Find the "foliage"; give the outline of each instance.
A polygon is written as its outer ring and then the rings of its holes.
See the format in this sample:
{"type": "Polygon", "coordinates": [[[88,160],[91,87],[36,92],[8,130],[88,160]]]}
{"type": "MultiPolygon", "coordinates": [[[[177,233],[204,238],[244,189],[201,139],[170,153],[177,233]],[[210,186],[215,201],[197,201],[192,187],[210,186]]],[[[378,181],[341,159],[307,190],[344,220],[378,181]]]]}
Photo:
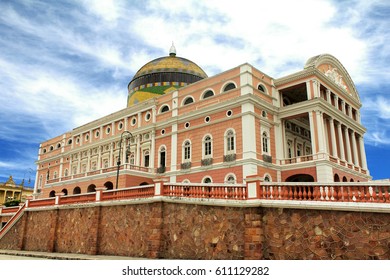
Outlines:
{"type": "Polygon", "coordinates": [[[8,201],[4,203],[4,206],[7,207],[19,206],[20,202],[20,200],[10,200],[12,201],[8,201]]]}

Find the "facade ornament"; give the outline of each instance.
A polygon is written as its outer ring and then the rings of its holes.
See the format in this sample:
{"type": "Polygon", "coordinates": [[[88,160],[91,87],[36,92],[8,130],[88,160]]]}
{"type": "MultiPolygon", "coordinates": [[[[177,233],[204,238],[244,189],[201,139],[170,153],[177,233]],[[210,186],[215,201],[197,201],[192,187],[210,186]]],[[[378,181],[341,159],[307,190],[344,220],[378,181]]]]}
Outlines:
{"type": "Polygon", "coordinates": [[[331,68],[329,65],[329,69],[325,72],[325,75],[329,78],[339,86],[346,90],[347,90],[347,88],[343,81],[343,79],[342,75],[338,73],[338,69],[336,68],[331,68]]]}

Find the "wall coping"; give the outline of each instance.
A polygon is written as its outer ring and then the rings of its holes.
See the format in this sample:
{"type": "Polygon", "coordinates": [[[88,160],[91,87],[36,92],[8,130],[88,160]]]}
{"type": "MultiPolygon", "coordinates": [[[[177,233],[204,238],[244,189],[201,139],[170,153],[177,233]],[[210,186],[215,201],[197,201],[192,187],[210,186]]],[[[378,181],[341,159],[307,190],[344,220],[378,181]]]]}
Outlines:
{"type": "Polygon", "coordinates": [[[114,206],[125,205],[144,204],[160,202],[183,204],[203,205],[207,206],[226,207],[237,207],[241,208],[258,207],[301,209],[312,210],[343,211],[363,212],[386,213],[390,213],[390,204],[386,203],[353,202],[338,202],[316,201],[272,200],[257,199],[249,200],[234,200],[212,199],[204,199],[181,197],[177,197],[155,196],[156,197],[108,201],[103,201],[84,203],[71,204],[26,208],[25,211],[46,211],[60,209],[66,209],[85,208],[103,206],[114,206]]]}

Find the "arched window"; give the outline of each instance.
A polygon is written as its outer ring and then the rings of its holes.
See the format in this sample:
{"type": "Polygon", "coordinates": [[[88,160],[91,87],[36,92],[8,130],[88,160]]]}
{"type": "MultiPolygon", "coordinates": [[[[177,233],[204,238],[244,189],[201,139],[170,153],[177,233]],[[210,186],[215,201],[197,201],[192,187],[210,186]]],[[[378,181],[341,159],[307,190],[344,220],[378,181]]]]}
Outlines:
{"type": "Polygon", "coordinates": [[[229,83],[224,87],[223,92],[225,92],[236,88],[235,84],[233,83],[229,83]]]}
{"type": "Polygon", "coordinates": [[[228,174],[225,178],[225,183],[231,184],[235,184],[236,182],[236,178],[234,174],[228,174]]]}
{"type": "Polygon", "coordinates": [[[130,157],[130,164],[133,165],[135,164],[135,157],[134,153],[131,153],[129,159],[130,157]]]}
{"type": "Polygon", "coordinates": [[[113,183],[111,181],[107,181],[104,185],[104,187],[108,188],[106,189],[109,190],[113,190],[113,183]]]}
{"type": "Polygon", "coordinates": [[[292,142],[290,141],[289,140],[287,144],[288,148],[287,146],[288,150],[288,158],[292,158],[293,157],[292,142]]]}
{"type": "Polygon", "coordinates": [[[268,134],[265,130],[262,134],[262,152],[266,154],[270,153],[269,152],[269,139],[268,134]]]}
{"type": "Polygon", "coordinates": [[[55,191],[54,190],[49,193],[49,197],[55,197],[55,191]]]}
{"type": "Polygon", "coordinates": [[[235,135],[233,130],[230,129],[226,132],[225,136],[226,142],[226,154],[231,154],[235,153],[235,135]]]}
{"type": "Polygon", "coordinates": [[[144,167],[149,167],[150,161],[150,155],[149,150],[145,150],[147,151],[144,151],[144,155],[143,159],[144,157],[144,160],[143,164],[144,162],[144,167]]]}
{"type": "Polygon", "coordinates": [[[62,189],[62,191],[60,192],[64,193],[65,196],[68,195],[68,190],[66,189],[62,189]]]}
{"type": "Polygon", "coordinates": [[[267,173],[264,177],[264,182],[271,182],[271,178],[267,173]]]}
{"type": "Polygon", "coordinates": [[[160,148],[159,152],[159,156],[160,160],[159,163],[159,167],[165,167],[166,165],[166,149],[164,146],[160,148]]]}
{"type": "Polygon", "coordinates": [[[73,194],[81,194],[81,190],[80,187],[76,186],[73,190],[73,194]]]}
{"type": "Polygon", "coordinates": [[[212,181],[211,177],[207,176],[208,177],[203,178],[202,182],[205,183],[212,183],[212,181]]]}
{"type": "Polygon", "coordinates": [[[210,135],[208,135],[204,138],[203,145],[203,154],[204,158],[207,158],[212,157],[212,139],[210,135]]]}
{"type": "Polygon", "coordinates": [[[258,86],[258,90],[264,93],[266,93],[266,90],[264,86],[260,84],[258,86]]]}
{"type": "Polygon", "coordinates": [[[186,162],[190,161],[191,159],[191,142],[188,140],[186,140],[183,145],[183,161],[186,162]]]}
{"type": "Polygon", "coordinates": [[[187,105],[193,103],[194,101],[194,99],[190,96],[186,98],[185,98],[183,102],[183,105],[187,105]]]}
{"type": "Polygon", "coordinates": [[[296,151],[297,153],[297,157],[300,157],[302,154],[302,144],[299,144],[298,142],[297,147],[297,151],[296,151]]]}
{"type": "Polygon", "coordinates": [[[93,192],[97,191],[96,190],[96,185],[92,184],[88,186],[87,191],[88,193],[93,192]]]}
{"type": "Polygon", "coordinates": [[[168,112],[170,109],[168,105],[163,105],[160,110],[160,113],[168,112]]]}
{"type": "Polygon", "coordinates": [[[208,90],[203,94],[202,99],[204,99],[214,96],[214,92],[212,90],[208,90]]]}

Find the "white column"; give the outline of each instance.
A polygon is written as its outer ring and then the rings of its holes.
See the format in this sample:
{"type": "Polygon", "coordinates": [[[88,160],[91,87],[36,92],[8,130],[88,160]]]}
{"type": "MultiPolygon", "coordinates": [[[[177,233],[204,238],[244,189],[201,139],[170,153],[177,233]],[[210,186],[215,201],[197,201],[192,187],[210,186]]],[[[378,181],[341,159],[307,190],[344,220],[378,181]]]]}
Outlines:
{"type": "Polygon", "coordinates": [[[345,161],[345,155],[344,142],[343,138],[344,139],[341,126],[341,123],[338,123],[337,126],[339,138],[340,155],[340,159],[344,161],[345,161]]]}
{"type": "Polygon", "coordinates": [[[335,95],[335,106],[338,110],[338,99],[339,99],[337,95],[335,95]]]}
{"type": "Polygon", "coordinates": [[[364,141],[363,137],[359,135],[359,144],[361,159],[362,165],[362,169],[367,170],[367,163],[365,149],[364,145],[364,141]]]}
{"type": "Polygon", "coordinates": [[[78,156],[77,170],[77,174],[79,174],[81,171],[81,152],[78,152],[77,156],[78,156]]]}
{"type": "Polygon", "coordinates": [[[346,141],[347,159],[348,163],[352,164],[351,147],[350,143],[350,139],[349,132],[347,127],[345,127],[344,130],[345,137],[346,141]]]}
{"type": "Polygon", "coordinates": [[[347,107],[347,115],[352,118],[352,108],[349,104],[347,107]]]}
{"type": "Polygon", "coordinates": [[[110,144],[110,148],[109,159],[109,167],[115,166],[117,164],[113,162],[113,151],[115,143],[114,142],[110,144]]]}
{"type": "Polygon", "coordinates": [[[137,144],[136,142],[136,154],[135,152],[136,160],[135,165],[138,166],[142,165],[141,164],[140,159],[141,157],[140,152],[141,154],[140,149],[140,138],[138,134],[136,137],[137,144]]]}
{"type": "Polygon", "coordinates": [[[177,167],[177,156],[178,138],[178,127],[177,123],[176,123],[172,125],[171,145],[171,171],[176,171],[177,167]]]}
{"type": "MultiPolygon", "coordinates": [[[[155,164],[154,166],[154,158],[158,158],[158,155],[155,155],[155,131],[154,129],[151,133],[151,150],[150,152],[151,156],[150,167],[153,168],[154,168],[155,164]]],[[[167,153],[169,152],[167,151],[166,151],[167,153]]]]}
{"type": "Polygon", "coordinates": [[[256,121],[253,113],[255,109],[253,104],[246,103],[241,106],[241,110],[243,115],[241,119],[242,125],[242,148],[243,146],[242,156],[244,160],[246,159],[250,161],[250,162],[243,164],[243,177],[245,178],[249,175],[253,175],[257,174],[257,166],[252,161],[257,159],[256,142],[258,138],[256,136],[256,131],[255,127],[256,125],[256,121]]]}
{"type": "Polygon", "coordinates": [[[327,102],[330,104],[331,104],[331,91],[328,89],[326,89],[327,102]]]}
{"type": "Polygon", "coordinates": [[[91,156],[92,150],[90,149],[86,152],[88,153],[87,156],[87,170],[85,171],[89,172],[90,170],[91,165],[90,167],[91,156]]]}
{"type": "Polygon", "coordinates": [[[313,88],[313,94],[314,98],[319,97],[320,97],[320,83],[316,80],[312,80],[313,88]]]}
{"type": "Polygon", "coordinates": [[[328,121],[330,121],[330,127],[332,150],[332,156],[337,158],[338,156],[337,151],[336,138],[335,134],[334,119],[332,118],[328,121]]]}
{"type": "Polygon", "coordinates": [[[323,120],[323,113],[320,111],[316,111],[316,124],[317,122],[318,143],[319,151],[317,152],[324,152],[326,151],[325,144],[325,138],[323,120]]]}
{"type": "Polygon", "coordinates": [[[317,143],[315,131],[316,131],[315,129],[314,116],[315,112],[313,111],[311,112],[309,112],[309,120],[310,126],[311,142],[312,154],[316,154],[318,151],[317,152],[317,147],[316,143],[317,143]]]}
{"type": "Polygon", "coordinates": [[[97,169],[101,169],[102,168],[101,165],[101,153],[103,148],[104,147],[100,146],[98,148],[98,156],[97,165],[97,169]]]}
{"type": "Polygon", "coordinates": [[[61,157],[60,161],[59,176],[60,181],[63,176],[63,159],[65,158],[61,157]]]}
{"type": "Polygon", "coordinates": [[[346,113],[346,105],[344,100],[341,100],[342,111],[345,115],[346,113]]]}
{"type": "Polygon", "coordinates": [[[359,164],[359,160],[358,155],[356,139],[355,132],[353,132],[351,133],[352,141],[352,148],[354,160],[354,165],[356,166],[360,166],[359,164]]]}

